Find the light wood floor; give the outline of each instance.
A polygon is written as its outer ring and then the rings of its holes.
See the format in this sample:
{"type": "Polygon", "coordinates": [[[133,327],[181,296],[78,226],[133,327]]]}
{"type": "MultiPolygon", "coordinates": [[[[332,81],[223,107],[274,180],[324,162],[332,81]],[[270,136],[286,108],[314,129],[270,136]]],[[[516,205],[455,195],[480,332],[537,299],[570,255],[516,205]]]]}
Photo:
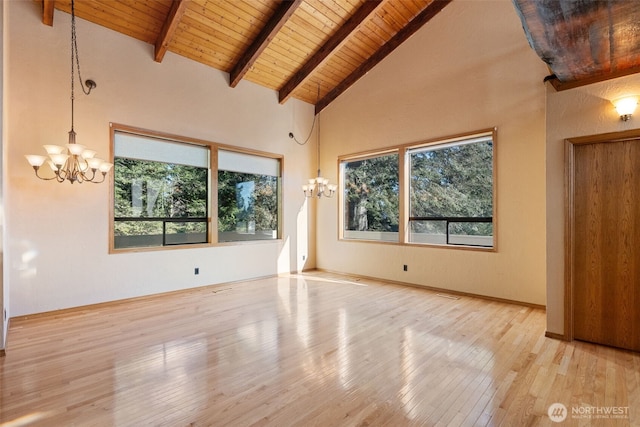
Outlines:
{"type": "Polygon", "coordinates": [[[545,317],[543,310],[468,297],[446,298],[431,291],[321,273],[312,273],[216,286],[11,321],[6,357],[0,359],[0,422],[2,426],[347,426],[616,425],[640,425],[640,354],[578,342],[568,343],[544,337],[545,317]],[[546,413],[553,402],[565,404],[569,416],[563,424],[553,424],[546,413]],[[602,419],[584,412],[614,408],[627,413],[620,418],[602,419]]]}

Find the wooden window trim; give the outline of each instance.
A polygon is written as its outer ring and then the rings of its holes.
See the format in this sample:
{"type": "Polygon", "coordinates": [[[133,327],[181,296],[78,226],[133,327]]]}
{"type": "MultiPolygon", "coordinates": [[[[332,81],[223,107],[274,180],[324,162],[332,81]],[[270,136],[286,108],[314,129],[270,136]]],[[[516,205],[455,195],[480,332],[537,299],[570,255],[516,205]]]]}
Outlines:
{"type": "Polygon", "coordinates": [[[210,153],[210,190],[208,222],[208,243],[198,243],[194,244],[129,248],[118,249],[114,247],[115,240],[114,225],[115,179],[115,174],[111,172],[109,180],[109,237],[109,243],[108,254],[117,254],[187,249],[192,249],[255,244],[267,244],[282,241],[284,233],[284,216],[283,209],[285,197],[282,184],[284,177],[284,155],[208,141],[190,137],[151,130],[118,123],[110,123],[110,150],[109,154],[112,164],[115,158],[114,145],[116,132],[121,132],[180,143],[197,145],[207,147],[210,153]],[[218,226],[217,222],[218,202],[217,194],[218,149],[279,160],[279,168],[278,191],[280,195],[278,199],[278,234],[276,239],[234,242],[218,242],[218,226]]]}
{"type": "Polygon", "coordinates": [[[338,156],[337,164],[340,187],[338,193],[338,240],[351,243],[396,245],[426,248],[432,248],[486,252],[498,252],[498,182],[497,178],[498,164],[498,143],[497,126],[474,131],[403,144],[338,156]],[[408,154],[409,150],[424,147],[435,146],[471,138],[478,137],[491,135],[493,145],[492,150],[493,210],[493,247],[470,246],[464,245],[434,244],[409,242],[409,177],[408,154]],[[358,239],[344,239],[344,183],[342,166],[344,162],[362,160],[398,152],[399,170],[399,222],[398,226],[399,242],[394,242],[358,239]]]}

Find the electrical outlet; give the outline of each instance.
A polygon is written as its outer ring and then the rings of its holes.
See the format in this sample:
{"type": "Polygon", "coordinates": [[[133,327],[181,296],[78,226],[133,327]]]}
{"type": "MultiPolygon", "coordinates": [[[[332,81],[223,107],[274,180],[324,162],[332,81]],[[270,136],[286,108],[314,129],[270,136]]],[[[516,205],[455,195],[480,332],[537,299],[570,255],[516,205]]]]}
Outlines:
{"type": "Polygon", "coordinates": [[[305,261],[306,259],[306,255],[302,255],[302,261],[305,261]]]}
{"type": "Polygon", "coordinates": [[[403,265],[403,271],[406,271],[404,272],[408,271],[408,267],[405,263],[405,265],[403,265]]]}
{"type": "Polygon", "coordinates": [[[199,269],[197,266],[194,270],[194,275],[199,275],[199,269]]]}
{"type": "Polygon", "coordinates": [[[3,311],[3,315],[5,322],[7,318],[7,313],[5,308],[3,311]]]}

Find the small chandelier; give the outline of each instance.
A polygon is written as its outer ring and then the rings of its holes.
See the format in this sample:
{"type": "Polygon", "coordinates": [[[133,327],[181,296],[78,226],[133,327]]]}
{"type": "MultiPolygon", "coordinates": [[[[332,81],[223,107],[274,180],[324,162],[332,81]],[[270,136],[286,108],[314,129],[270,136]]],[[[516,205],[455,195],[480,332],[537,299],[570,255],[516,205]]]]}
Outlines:
{"type": "Polygon", "coordinates": [[[311,178],[308,180],[308,184],[303,185],[302,188],[304,193],[307,198],[310,198],[315,196],[319,198],[323,196],[330,198],[336,193],[337,186],[333,184],[329,184],[329,180],[320,176],[320,170],[318,170],[318,178],[311,178]]]}
{"type": "MultiPolygon", "coordinates": [[[[317,177],[308,179],[308,184],[302,185],[302,189],[306,198],[310,198],[315,197],[320,198],[323,196],[329,198],[335,195],[337,189],[337,185],[329,184],[329,180],[321,176],[320,165],[320,119],[318,114],[314,119],[310,133],[306,140],[301,143],[295,137],[293,133],[289,132],[289,137],[293,139],[300,145],[306,144],[309,140],[316,122],[318,122],[317,133],[317,160],[318,164],[317,177]]],[[[318,84],[318,98],[320,89],[318,84]]]]}
{"type": "Polygon", "coordinates": [[[74,71],[77,67],[79,81],[85,94],[89,95],[90,91],[96,87],[96,83],[92,80],[87,80],[84,84],[81,78],[76,35],[74,1],[72,0],[71,5],[71,127],[67,146],[47,145],[43,146],[49,156],[35,155],[26,155],[27,160],[34,170],[37,177],[43,180],[55,180],[60,183],[68,181],[72,184],[76,182],[81,183],[85,182],[100,183],[105,181],[106,174],[114,165],[94,156],[96,152],[76,143],[76,134],[74,130],[74,71]],[[39,169],[46,161],[53,172],[54,176],[44,177],[39,174],[39,169]]]}

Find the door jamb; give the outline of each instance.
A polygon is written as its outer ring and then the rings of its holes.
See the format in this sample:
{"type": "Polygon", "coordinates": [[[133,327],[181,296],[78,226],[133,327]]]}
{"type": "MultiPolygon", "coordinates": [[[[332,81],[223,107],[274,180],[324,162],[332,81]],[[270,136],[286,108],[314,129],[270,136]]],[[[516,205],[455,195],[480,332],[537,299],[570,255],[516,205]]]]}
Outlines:
{"type": "Polygon", "coordinates": [[[563,339],[569,341],[573,341],[573,263],[572,261],[575,242],[574,241],[575,233],[573,228],[574,222],[574,194],[575,153],[574,149],[576,145],[582,145],[640,139],[640,129],[633,129],[625,131],[600,134],[573,138],[569,138],[565,140],[565,241],[564,278],[565,282],[564,297],[564,332],[563,339]]]}

